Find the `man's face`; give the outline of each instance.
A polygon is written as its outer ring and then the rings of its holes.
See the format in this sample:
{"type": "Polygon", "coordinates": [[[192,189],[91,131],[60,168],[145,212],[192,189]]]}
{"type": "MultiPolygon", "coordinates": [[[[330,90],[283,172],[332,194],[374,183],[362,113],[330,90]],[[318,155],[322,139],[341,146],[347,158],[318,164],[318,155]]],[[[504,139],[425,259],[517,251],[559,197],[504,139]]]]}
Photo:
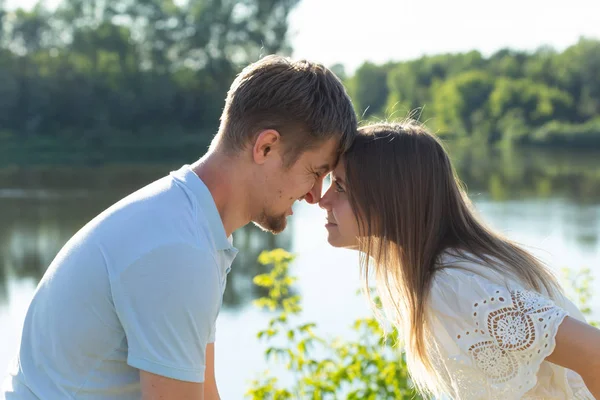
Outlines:
{"type": "Polygon", "coordinates": [[[335,166],[337,159],[337,150],[338,142],[334,139],[330,139],[319,147],[304,152],[291,167],[285,168],[282,162],[271,167],[265,185],[262,198],[264,199],[262,210],[252,221],[263,229],[275,233],[279,233],[284,230],[287,224],[287,217],[293,214],[292,207],[295,201],[303,199],[312,204],[318,203],[321,197],[323,179],[335,166]]]}

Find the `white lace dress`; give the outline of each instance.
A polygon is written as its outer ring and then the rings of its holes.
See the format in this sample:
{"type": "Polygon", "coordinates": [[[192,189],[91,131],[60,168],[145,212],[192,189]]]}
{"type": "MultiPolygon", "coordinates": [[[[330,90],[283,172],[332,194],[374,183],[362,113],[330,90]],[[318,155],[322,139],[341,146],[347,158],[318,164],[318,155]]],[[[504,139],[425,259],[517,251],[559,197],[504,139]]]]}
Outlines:
{"type": "Polygon", "coordinates": [[[576,399],[595,400],[580,376],[574,372],[543,360],[554,350],[556,333],[560,324],[567,315],[583,321],[584,317],[574,304],[564,297],[554,303],[549,297],[526,290],[515,280],[468,261],[461,261],[449,256],[444,258],[444,264],[455,265],[470,269],[445,268],[437,272],[434,278],[429,299],[431,327],[438,350],[437,369],[452,392],[447,394],[455,400],[502,399],[576,399]]]}

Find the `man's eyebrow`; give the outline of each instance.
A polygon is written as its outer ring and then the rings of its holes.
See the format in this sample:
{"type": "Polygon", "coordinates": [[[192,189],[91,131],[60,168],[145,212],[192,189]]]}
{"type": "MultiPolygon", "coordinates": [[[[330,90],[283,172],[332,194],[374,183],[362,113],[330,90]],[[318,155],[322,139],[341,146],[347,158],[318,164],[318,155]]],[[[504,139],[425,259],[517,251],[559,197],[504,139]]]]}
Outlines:
{"type": "Polygon", "coordinates": [[[329,164],[324,164],[318,167],[317,168],[318,171],[326,171],[330,170],[330,168],[329,164]]]}

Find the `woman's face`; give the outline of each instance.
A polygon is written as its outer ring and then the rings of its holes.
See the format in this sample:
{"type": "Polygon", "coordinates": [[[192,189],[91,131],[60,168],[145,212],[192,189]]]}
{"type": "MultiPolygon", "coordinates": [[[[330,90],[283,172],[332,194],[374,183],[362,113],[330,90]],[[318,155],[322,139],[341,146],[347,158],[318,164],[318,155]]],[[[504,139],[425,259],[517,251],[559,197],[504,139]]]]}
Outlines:
{"type": "Polygon", "coordinates": [[[320,207],[327,211],[327,222],[325,226],[328,232],[328,242],[335,247],[352,248],[356,249],[358,246],[359,231],[356,217],[352,210],[348,197],[346,179],[343,160],[340,160],[331,175],[331,185],[319,203],[320,207]]]}

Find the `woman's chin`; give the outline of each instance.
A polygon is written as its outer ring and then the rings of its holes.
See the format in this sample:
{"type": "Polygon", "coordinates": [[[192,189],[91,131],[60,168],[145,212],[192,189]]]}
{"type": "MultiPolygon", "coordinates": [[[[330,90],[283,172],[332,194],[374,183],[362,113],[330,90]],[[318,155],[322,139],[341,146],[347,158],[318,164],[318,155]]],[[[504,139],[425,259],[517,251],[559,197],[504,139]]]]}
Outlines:
{"type": "Polygon", "coordinates": [[[341,238],[335,237],[336,236],[330,234],[327,239],[328,243],[332,246],[338,248],[350,249],[354,250],[358,250],[358,244],[354,243],[349,243],[339,239],[341,238]]]}
{"type": "Polygon", "coordinates": [[[327,238],[327,240],[330,245],[334,247],[344,247],[339,244],[339,240],[335,240],[338,239],[334,236],[330,234],[329,234],[327,238]]]}

